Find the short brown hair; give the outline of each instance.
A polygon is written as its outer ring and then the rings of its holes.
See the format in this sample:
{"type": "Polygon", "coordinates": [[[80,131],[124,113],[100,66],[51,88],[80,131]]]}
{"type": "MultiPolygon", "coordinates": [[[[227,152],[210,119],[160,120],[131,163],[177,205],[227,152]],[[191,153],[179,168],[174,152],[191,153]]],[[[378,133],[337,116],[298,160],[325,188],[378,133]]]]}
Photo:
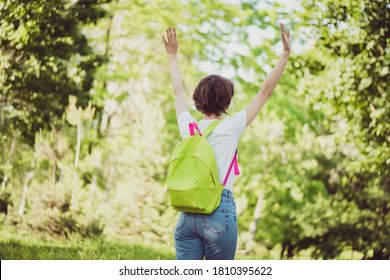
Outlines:
{"type": "Polygon", "coordinates": [[[214,74],[205,77],[200,81],[195,90],[193,95],[193,99],[197,110],[206,115],[210,115],[215,114],[217,117],[226,112],[230,104],[232,98],[234,94],[234,85],[232,81],[219,75],[214,74]]]}

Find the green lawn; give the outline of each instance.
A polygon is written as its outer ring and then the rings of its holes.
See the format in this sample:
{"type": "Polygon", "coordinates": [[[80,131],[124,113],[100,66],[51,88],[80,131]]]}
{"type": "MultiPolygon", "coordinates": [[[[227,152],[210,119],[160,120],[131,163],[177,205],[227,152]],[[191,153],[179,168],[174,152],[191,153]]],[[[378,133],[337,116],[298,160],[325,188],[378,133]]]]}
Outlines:
{"type": "MultiPolygon", "coordinates": [[[[67,239],[55,236],[17,229],[13,227],[0,227],[0,259],[5,260],[171,260],[175,259],[175,254],[173,246],[158,244],[143,244],[125,240],[125,238],[110,239],[84,239],[79,236],[72,236],[67,239]]],[[[237,250],[236,260],[244,260],[279,259],[280,249],[269,251],[259,245],[257,252],[249,255],[237,250]]],[[[310,259],[309,253],[306,255],[301,255],[301,259],[310,259]]]]}
{"type": "Polygon", "coordinates": [[[93,240],[89,239],[82,240],[77,238],[72,240],[60,239],[49,239],[31,235],[27,236],[16,233],[4,232],[0,230],[0,259],[5,260],[158,260],[175,259],[174,252],[170,252],[168,248],[158,247],[160,248],[153,248],[139,244],[127,244],[118,242],[106,241],[102,239],[93,240]]]}

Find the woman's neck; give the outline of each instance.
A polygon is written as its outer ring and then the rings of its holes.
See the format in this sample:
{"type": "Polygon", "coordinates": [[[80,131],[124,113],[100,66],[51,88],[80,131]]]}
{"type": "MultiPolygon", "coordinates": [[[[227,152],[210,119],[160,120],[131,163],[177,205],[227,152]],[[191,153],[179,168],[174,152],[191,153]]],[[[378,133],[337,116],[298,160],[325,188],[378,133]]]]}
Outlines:
{"type": "Polygon", "coordinates": [[[204,120],[208,120],[219,119],[220,121],[221,117],[222,116],[217,116],[214,114],[210,115],[204,115],[204,120]]]}

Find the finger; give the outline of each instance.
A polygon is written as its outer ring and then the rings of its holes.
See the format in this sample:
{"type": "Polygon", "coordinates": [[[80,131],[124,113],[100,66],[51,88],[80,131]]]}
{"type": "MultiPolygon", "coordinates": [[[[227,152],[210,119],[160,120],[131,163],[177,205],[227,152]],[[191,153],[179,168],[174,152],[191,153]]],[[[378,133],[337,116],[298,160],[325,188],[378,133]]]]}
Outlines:
{"type": "Polygon", "coordinates": [[[282,35],[282,41],[283,45],[286,45],[287,44],[287,40],[286,40],[285,36],[282,35]]]}
{"type": "Polygon", "coordinates": [[[286,34],[284,31],[281,31],[281,38],[284,39],[286,34]]]}
{"type": "Polygon", "coordinates": [[[283,41],[287,41],[285,42],[289,41],[290,35],[290,34],[289,30],[286,30],[283,34],[282,32],[282,37],[283,41]]]}
{"type": "Polygon", "coordinates": [[[165,37],[164,36],[163,34],[162,37],[162,38],[165,44],[167,44],[168,43],[165,37]]]}
{"type": "Polygon", "coordinates": [[[176,32],[174,28],[171,28],[170,35],[170,40],[172,43],[176,43],[176,32]]]}
{"type": "Polygon", "coordinates": [[[169,42],[170,34],[169,27],[166,31],[166,41],[169,42]]]}
{"type": "Polygon", "coordinates": [[[173,34],[173,29],[171,28],[169,28],[169,39],[172,43],[175,39],[175,38],[173,34]]]}
{"type": "Polygon", "coordinates": [[[284,32],[284,24],[282,23],[280,23],[280,29],[283,34],[284,32]]]}
{"type": "Polygon", "coordinates": [[[287,44],[288,40],[288,36],[287,33],[282,33],[282,36],[281,34],[283,44],[287,44]]]}

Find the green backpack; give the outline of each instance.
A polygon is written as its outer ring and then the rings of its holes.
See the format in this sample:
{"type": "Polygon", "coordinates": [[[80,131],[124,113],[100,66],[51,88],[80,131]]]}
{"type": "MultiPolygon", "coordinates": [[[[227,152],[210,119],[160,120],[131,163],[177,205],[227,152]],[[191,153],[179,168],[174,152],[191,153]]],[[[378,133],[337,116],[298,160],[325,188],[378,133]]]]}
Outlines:
{"type": "Polygon", "coordinates": [[[219,181],[215,155],[211,146],[206,138],[220,122],[216,121],[210,124],[205,130],[203,136],[195,122],[189,123],[190,134],[191,136],[184,139],[176,146],[169,162],[166,182],[172,206],[176,211],[205,214],[210,214],[219,206],[223,189],[234,164],[235,175],[239,174],[237,162],[237,153],[235,154],[224,181],[222,185],[219,181]],[[196,130],[199,134],[194,134],[196,130]]]}

